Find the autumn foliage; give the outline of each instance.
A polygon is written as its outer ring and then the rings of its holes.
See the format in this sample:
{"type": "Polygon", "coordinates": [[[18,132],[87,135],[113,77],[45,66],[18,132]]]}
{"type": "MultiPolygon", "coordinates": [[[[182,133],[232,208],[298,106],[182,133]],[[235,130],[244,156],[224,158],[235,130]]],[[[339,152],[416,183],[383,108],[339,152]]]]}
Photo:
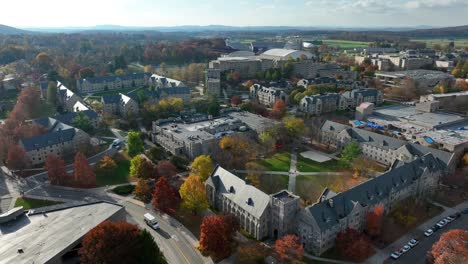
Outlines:
{"type": "Polygon", "coordinates": [[[26,169],[30,165],[30,161],[24,150],[24,149],[17,145],[13,145],[9,148],[6,163],[9,169],[18,170],[26,169]]]}
{"type": "Polygon", "coordinates": [[[54,155],[49,155],[46,160],[45,165],[45,169],[47,170],[49,182],[53,185],[66,185],[66,183],[72,178],[67,174],[65,162],[61,159],[54,155]]]}
{"type": "Polygon", "coordinates": [[[162,264],[167,263],[153,239],[150,233],[144,230],[142,231],[135,225],[124,222],[113,222],[107,221],[100,224],[87,233],[83,239],[82,246],[79,251],[80,263],[86,264],[103,263],[147,263],[162,264]]]}
{"type": "Polygon", "coordinates": [[[367,233],[372,237],[380,235],[381,231],[383,214],[385,209],[383,205],[377,205],[372,211],[368,213],[367,218],[367,233]]]}
{"type": "Polygon", "coordinates": [[[271,113],[270,114],[273,118],[280,119],[285,115],[286,111],[286,103],[282,100],[280,99],[276,101],[273,107],[273,109],[271,113]]]}
{"type": "Polygon", "coordinates": [[[204,209],[208,208],[208,200],[206,194],[205,186],[199,177],[193,176],[191,174],[181,186],[179,192],[180,196],[182,199],[182,206],[185,208],[191,210],[195,214],[204,209]]]}
{"type": "Polygon", "coordinates": [[[464,263],[468,263],[468,231],[459,229],[454,229],[442,234],[438,242],[433,245],[431,250],[428,253],[428,262],[436,264],[449,264],[464,263]]]}
{"type": "Polygon", "coordinates": [[[279,256],[282,261],[289,260],[301,260],[303,256],[304,252],[304,248],[303,247],[300,243],[299,238],[295,235],[288,235],[284,236],[280,239],[276,240],[275,245],[274,247],[276,252],[279,256]]]}
{"type": "Polygon", "coordinates": [[[233,242],[233,237],[235,233],[239,228],[239,225],[237,221],[233,216],[229,215],[213,215],[204,217],[201,226],[201,231],[199,243],[199,248],[201,252],[205,254],[209,254],[213,256],[217,259],[223,258],[227,256],[231,253],[231,246],[233,242]]]}
{"type": "Polygon", "coordinates": [[[177,168],[168,160],[162,160],[158,162],[156,168],[156,172],[159,177],[165,177],[169,179],[177,174],[177,168]]]}
{"type": "Polygon", "coordinates": [[[336,238],[336,247],[338,251],[341,256],[354,261],[358,262],[362,261],[366,259],[371,255],[372,255],[374,251],[372,247],[368,238],[363,234],[351,228],[347,228],[344,232],[339,233],[336,238]]]}
{"type": "Polygon", "coordinates": [[[146,203],[151,201],[152,193],[151,194],[151,189],[146,180],[140,179],[139,179],[134,191],[135,196],[140,200],[146,203]]]}
{"type": "Polygon", "coordinates": [[[191,174],[194,175],[198,177],[203,181],[207,179],[214,169],[214,165],[212,160],[210,156],[206,155],[201,155],[194,159],[194,160],[190,166],[191,174]]]}
{"type": "Polygon", "coordinates": [[[160,177],[157,182],[154,190],[153,197],[153,205],[154,209],[167,214],[172,215],[176,212],[178,208],[180,203],[180,199],[177,195],[176,191],[169,184],[166,178],[160,177]]]}
{"type": "Polygon", "coordinates": [[[94,172],[93,168],[89,163],[85,156],[81,152],[77,152],[75,156],[74,165],[74,185],[78,187],[87,188],[91,188],[96,186],[96,176],[94,172]]]}

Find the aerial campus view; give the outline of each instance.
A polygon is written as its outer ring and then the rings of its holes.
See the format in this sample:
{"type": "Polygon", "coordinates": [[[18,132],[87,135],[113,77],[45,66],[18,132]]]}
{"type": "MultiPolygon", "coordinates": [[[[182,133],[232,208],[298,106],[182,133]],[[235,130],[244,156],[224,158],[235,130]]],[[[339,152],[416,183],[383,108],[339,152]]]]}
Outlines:
{"type": "Polygon", "coordinates": [[[468,264],[468,15],[468,0],[393,0],[291,1],[261,0],[230,2],[218,1],[82,0],[77,2],[6,0],[0,4],[0,264],[20,263],[149,264],[250,264],[397,263],[468,264]]]}

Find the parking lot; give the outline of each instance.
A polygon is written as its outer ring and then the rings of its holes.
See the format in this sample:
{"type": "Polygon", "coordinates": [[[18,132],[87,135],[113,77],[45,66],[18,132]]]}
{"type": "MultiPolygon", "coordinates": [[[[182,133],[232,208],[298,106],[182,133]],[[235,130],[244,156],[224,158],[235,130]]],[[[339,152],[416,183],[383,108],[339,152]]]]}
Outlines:
{"type": "MultiPolygon", "coordinates": [[[[414,230],[414,238],[419,239],[419,244],[409,250],[409,251],[402,255],[396,260],[390,258],[384,262],[387,263],[425,263],[426,256],[427,252],[431,249],[433,244],[438,241],[441,235],[446,232],[453,229],[459,229],[468,230],[468,214],[461,214],[461,216],[455,220],[436,231],[430,236],[425,238],[424,234],[425,230],[414,230]]],[[[446,213],[440,217],[440,219],[444,218],[450,214],[446,213]]],[[[394,248],[395,252],[399,248],[394,248]]],[[[437,224],[434,221],[433,225],[437,224]]],[[[404,246],[403,243],[400,248],[404,246]]]]}

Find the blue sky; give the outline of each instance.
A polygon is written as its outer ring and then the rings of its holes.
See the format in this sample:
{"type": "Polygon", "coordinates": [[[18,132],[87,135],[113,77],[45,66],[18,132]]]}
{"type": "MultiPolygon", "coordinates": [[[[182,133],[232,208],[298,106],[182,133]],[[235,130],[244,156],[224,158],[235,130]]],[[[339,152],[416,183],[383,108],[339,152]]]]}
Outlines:
{"type": "Polygon", "coordinates": [[[397,0],[236,0],[232,1],[216,0],[79,0],[72,1],[60,0],[2,0],[0,6],[1,11],[0,24],[18,27],[54,27],[108,25],[143,26],[211,25],[258,26],[274,25],[299,26],[334,26],[357,27],[390,26],[397,27],[423,25],[440,26],[463,25],[468,24],[468,0],[411,0],[407,1],[397,0]]]}

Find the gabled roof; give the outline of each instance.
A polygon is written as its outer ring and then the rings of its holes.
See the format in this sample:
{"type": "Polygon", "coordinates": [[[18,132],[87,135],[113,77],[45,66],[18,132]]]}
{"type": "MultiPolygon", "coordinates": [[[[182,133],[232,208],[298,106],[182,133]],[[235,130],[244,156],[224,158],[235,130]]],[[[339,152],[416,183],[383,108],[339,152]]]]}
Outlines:
{"type": "Polygon", "coordinates": [[[76,133],[76,128],[68,128],[70,129],[61,130],[57,131],[49,132],[45,134],[30,138],[26,138],[21,140],[22,144],[24,147],[25,151],[31,151],[36,149],[40,149],[45,147],[55,145],[64,142],[72,141],[76,133]]]}
{"type": "Polygon", "coordinates": [[[313,217],[322,231],[329,229],[338,224],[340,219],[347,217],[353,210],[357,206],[373,206],[379,204],[382,200],[387,199],[391,192],[398,191],[406,188],[423,175],[426,170],[433,171],[440,171],[446,166],[430,153],[410,162],[396,167],[392,170],[359,185],[347,191],[334,195],[330,195],[324,191],[324,198],[316,204],[310,206],[304,209],[313,217]]]}
{"type": "Polygon", "coordinates": [[[217,192],[218,192],[255,217],[260,218],[268,208],[270,197],[266,194],[253,186],[244,183],[246,182],[218,165],[205,183],[211,186],[214,186],[217,192]]]}

